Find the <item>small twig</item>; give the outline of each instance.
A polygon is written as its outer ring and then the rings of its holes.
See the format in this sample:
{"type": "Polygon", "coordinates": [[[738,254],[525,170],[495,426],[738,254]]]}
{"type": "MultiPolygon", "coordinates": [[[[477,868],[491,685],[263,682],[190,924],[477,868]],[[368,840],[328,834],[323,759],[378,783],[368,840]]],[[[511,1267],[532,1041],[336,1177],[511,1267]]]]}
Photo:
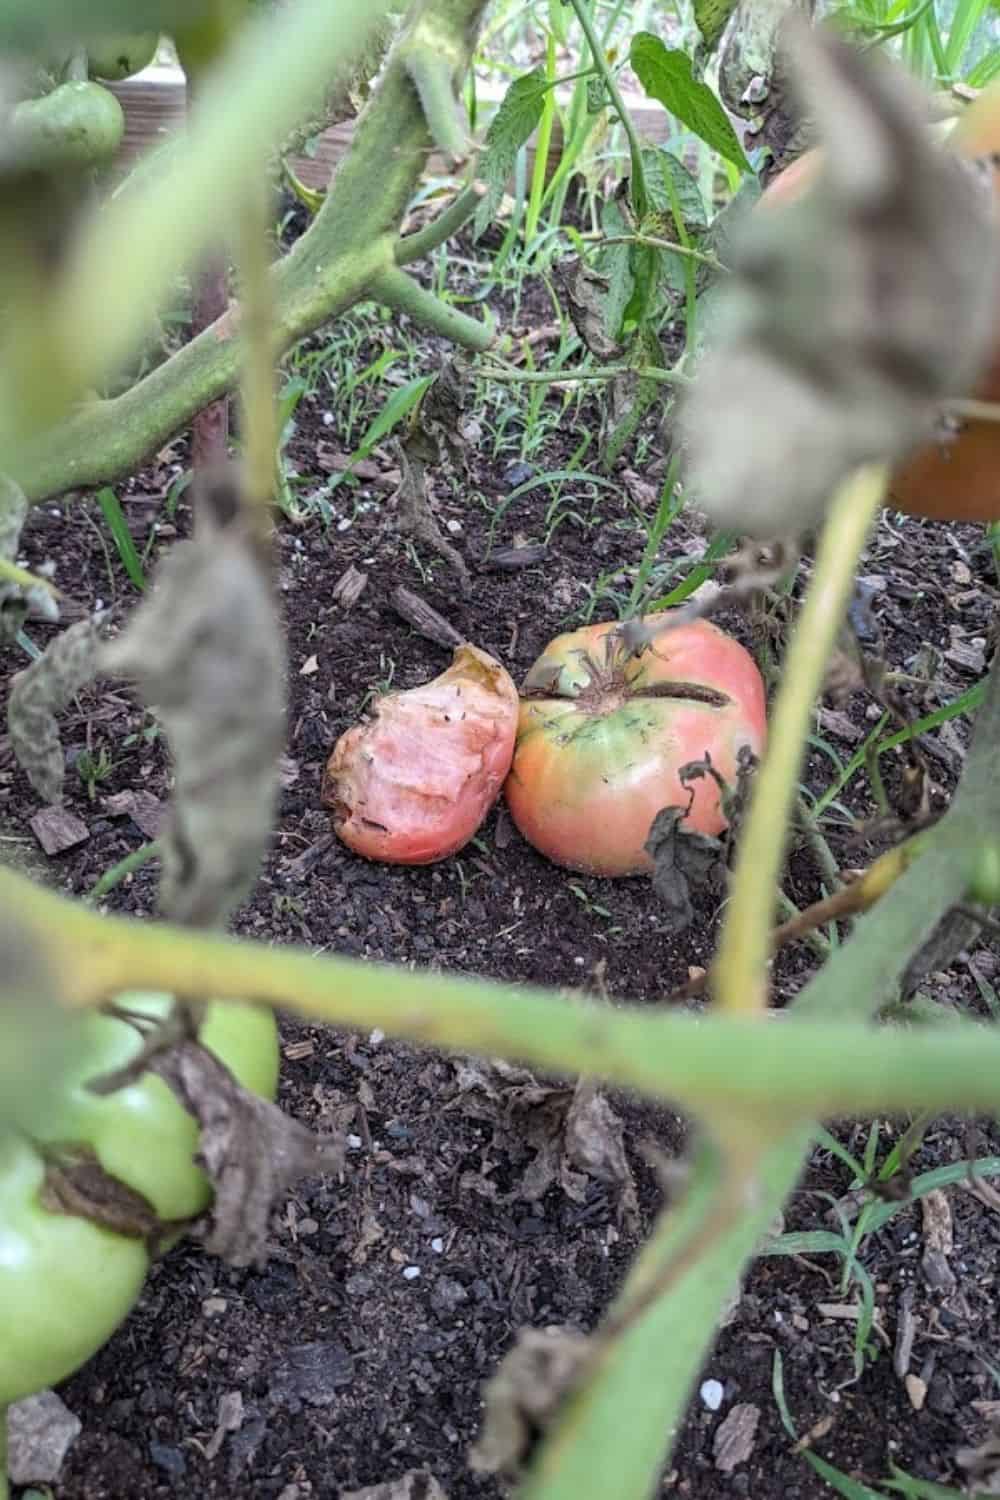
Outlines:
{"type": "Polygon", "coordinates": [[[400,584],[392,593],[391,600],[394,609],[410,626],[427,639],[450,650],[464,644],[466,639],[440,614],[414,592],[400,584]]]}

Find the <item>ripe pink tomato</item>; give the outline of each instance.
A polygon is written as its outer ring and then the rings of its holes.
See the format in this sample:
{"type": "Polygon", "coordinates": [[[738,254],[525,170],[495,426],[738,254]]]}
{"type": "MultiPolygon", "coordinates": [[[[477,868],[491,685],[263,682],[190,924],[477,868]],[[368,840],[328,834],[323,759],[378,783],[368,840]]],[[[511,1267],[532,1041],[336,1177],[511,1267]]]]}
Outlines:
{"type": "Polygon", "coordinates": [[[524,679],[515,758],[504,789],[508,807],[523,837],[555,863],[595,875],[622,876],[651,871],[653,864],[643,847],[656,814],[666,806],[692,804],[683,826],[712,836],[725,827],[717,783],[709,776],[683,787],[679,769],[710,754],[714,769],[731,785],[736,781],[738,753],[745,747],[759,756],[766,738],[765,685],[751,656],[740,644],[710,623],[698,620],[659,634],[641,655],[628,657],[616,643],[614,622],[590,626],[555,638],[524,679]]]}
{"type": "Polygon", "coordinates": [[[518,695],[514,683],[500,663],[476,647],[466,644],[457,647],[450,668],[428,684],[377,699],[373,719],[349,729],[338,741],[328,761],[323,781],[322,802],[331,809],[335,832],[352,849],[370,859],[403,864],[428,864],[454,854],[473,837],[497,798],[511,764],[517,727],[518,695]]]}

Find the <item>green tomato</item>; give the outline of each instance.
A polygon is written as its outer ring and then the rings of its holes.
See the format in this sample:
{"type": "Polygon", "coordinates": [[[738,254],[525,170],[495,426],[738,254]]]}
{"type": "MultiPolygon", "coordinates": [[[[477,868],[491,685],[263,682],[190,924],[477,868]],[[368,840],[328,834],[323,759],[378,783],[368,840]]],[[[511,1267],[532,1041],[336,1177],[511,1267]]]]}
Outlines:
{"type": "Polygon", "coordinates": [[[63,84],[39,98],[26,100],[16,106],[11,115],[11,129],[16,147],[32,163],[42,166],[93,166],[110,160],[121,146],[125,129],[124,113],[116,97],[98,83],[73,80],[63,84]]]}
{"type": "Polygon", "coordinates": [[[110,1232],[85,1219],[47,1211],[37,1200],[45,1172],[40,1155],[25,1138],[10,1132],[0,1135],[0,1408],[66,1378],[100,1348],[129,1313],[142,1287],[149,1262],[144,1242],[110,1232]]]}
{"type": "MultiPolygon", "coordinates": [[[[193,1159],[198,1143],[198,1127],[161,1078],[149,1074],[112,1094],[100,1097],[87,1090],[88,1081],[125,1065],[143,1044],[135,1028],[116,1018],[96,1014],[88,1015],[72,1066],[64,1071],[44,1114],[36,1113],[29,1126],[38,1142],[50,1145],[84,1145],[92,1149],[105,1171],[145,1197],[162,1220],[184,1219],[201,1213],[211,1200],[210,1183],[193,1159]]],[[[276,1092],[279,1064],[277,1029],[272,1012],[234,1002],[213,1002],[200,1032],[201,1039],[247,1089],[272,1100],[276,1092]]],[[[163,1018],[170,1006],[168,996],[127,993],[117,998],[119,1006],[155,1018],[163,1018]]]]}
{"type": "Polygon", "coordinates": [[[139,34],[108,36],[95,41],[88,47],[88,71],[91,78],[109,81],[120,81],[133,76],[148,67],[155,57],[159,41],[159,33],[148,32],[139,34]]]}

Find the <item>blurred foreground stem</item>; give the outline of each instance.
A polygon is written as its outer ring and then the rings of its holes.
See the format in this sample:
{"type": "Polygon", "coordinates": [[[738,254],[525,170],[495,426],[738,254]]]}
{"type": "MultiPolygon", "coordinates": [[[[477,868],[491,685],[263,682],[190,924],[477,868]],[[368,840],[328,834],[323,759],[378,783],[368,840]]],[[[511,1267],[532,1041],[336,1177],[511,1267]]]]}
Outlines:
{"type": "Polygon", "coordinates": [[[710,981],[718,1008],[731,1013],[760,1014],[767,1008],[769,988],[767,970],[777,888],[798,787],[803,751],[815,703],[822,687],[827,664],[843,620],[854,579],[857,562],[874,517],[884,498],[889,472],[881,466],[860,470],[834,495],[818,547],[813,575],[783,666],[781,686],[769,725],[768,746],[753,788],[749,813],[743,826],[726,919],[710,981]]]}

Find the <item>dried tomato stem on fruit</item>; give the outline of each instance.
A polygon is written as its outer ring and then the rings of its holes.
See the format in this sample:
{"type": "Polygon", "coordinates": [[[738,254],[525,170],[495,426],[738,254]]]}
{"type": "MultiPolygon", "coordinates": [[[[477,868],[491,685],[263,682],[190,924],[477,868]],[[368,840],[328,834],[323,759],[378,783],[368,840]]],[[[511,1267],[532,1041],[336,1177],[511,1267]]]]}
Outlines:
{"type": "MultiPolygon", "coordinates": [[[[721,780],[735,786],[742,750],[759,757],[766,737],[765,688],[756,664],[744,647],[712,623],[697,621],[660,630],[640,655],[629,651],[613,622],[590,626],[553,639],[524,679],[515,754],[504,797],[522,836],[557,864],[598,875],[621,876],[650,872],[653,863],[644,846],[656,814],[667,805],[689,808],[683,826],[694,832],[716,834],[726,826],[718,782],[710,776],[684,784],[681,769],[707,756],[721,780]]],[[[670,613],[650,617],[646,624],[670,626],[670,613]]]]}

